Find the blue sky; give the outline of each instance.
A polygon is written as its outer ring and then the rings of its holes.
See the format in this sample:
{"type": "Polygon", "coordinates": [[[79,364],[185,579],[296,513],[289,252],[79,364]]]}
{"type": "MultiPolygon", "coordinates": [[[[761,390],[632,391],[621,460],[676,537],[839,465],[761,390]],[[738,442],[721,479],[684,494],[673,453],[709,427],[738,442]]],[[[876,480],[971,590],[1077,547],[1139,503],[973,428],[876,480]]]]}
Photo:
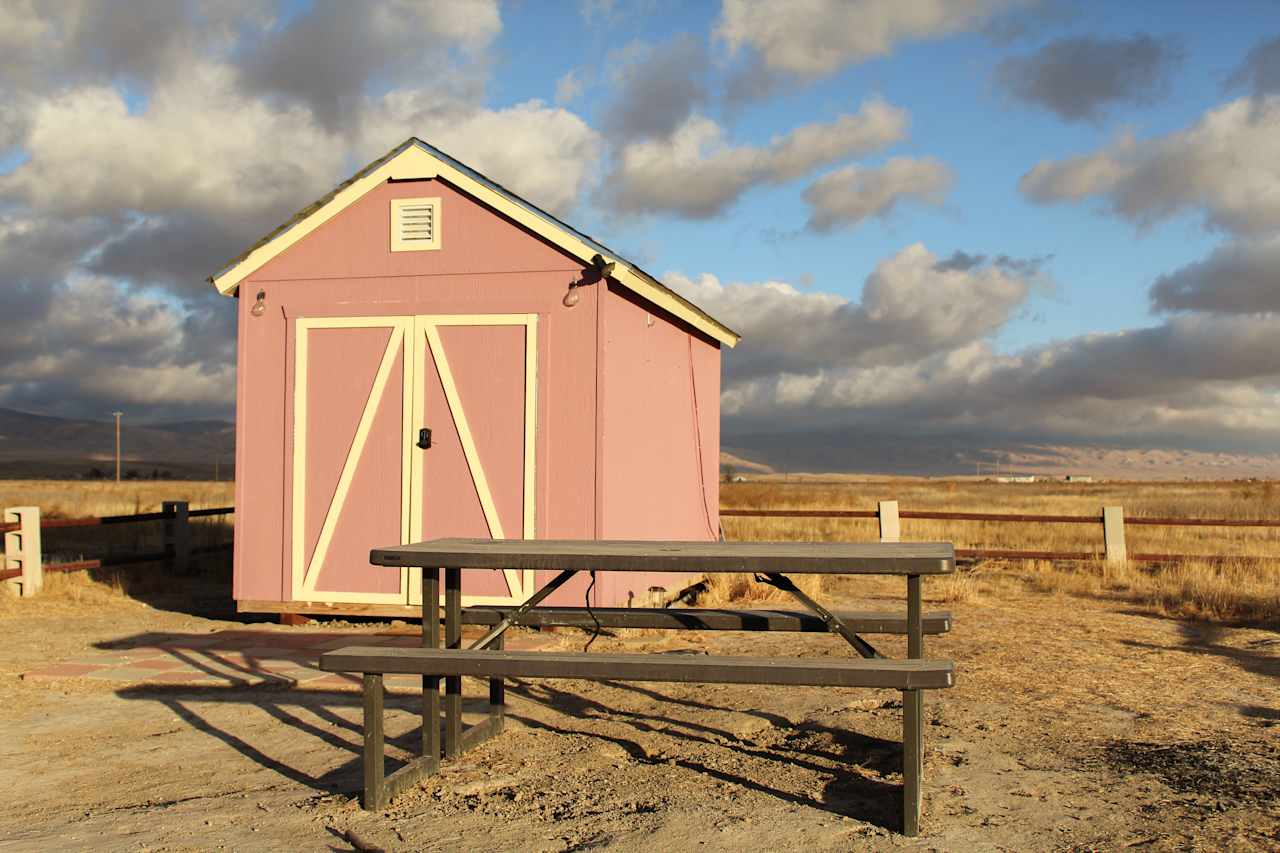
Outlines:
{"type": "MultiPolygon", "coordinates": [[[[1094,204],[1051,209],[1027,202],[1017,190],[1018,178],[1038,162],[1094,150],[1126,130],[1145,137],[1178,130],[1223,99],[1225,82],[1267,26],[1280,33],[1280,8],[1269,2],[1194,3],[1185,2],[1061,4],[1039,34],[1002,43],[979,31],[901,45],[889,56],[864,62],[745,110],[731,122],[735,141],[760,144],[791,127],[853,110],[866,98],[880,96],[911,111],[911,138],[868,163],[899,154],[934,155],[953,166],[957,180],[944,209],[908,208],[849,233],[762,241],[767,230],[751,223],[773,222],[772,230],[800,232],[806,215],[799,198],[800,182],[748,192],[727,220],[616,222],[595,211],[583,211],[579,219],[587,230],[660,271],[714,269],[721,278],[748,281],[810,276],[828,289],[856,299],[864,278],[879,260],[910,242],[922,241],[942,256],[957,250],[1029,257],[1050,256],[1054,290],[1037,295],[996,338],[1003,347],[1020,347],[1050,338],[1124,329],[1150,322],[1147,287],[1161,274],[1202,257],[1218,240],[1192,212],[1142,230],[1115,222],[1094,204]],[[992,68],[1005,56],[1024,53],[1048,35],[1130,36],[1144,32],[1176,38],[1186,51],[1186,62],[1171,74],[1169,95],[1144,105],[1129,104],[1094,122],[1067,123],[1050,113],[1014,102],[991,83],[992,68]]],[[[554,100],[557,80],[578,68],[607,69],[611,52],[630,41],[661,41],[683,32],[710,42],[719,11],[715,3],[649,3],[644,10],[586,17],[572,4],[517,3],[506,10],[504,31],[496,46],[493,105],[532,99],[554,100]]],[[[589,121],[611,102],[609,88],[595,85],[573,104],[589,121]]]]}
{"type": "Polygon", "coordinates": [[[235,328],[229,300],[215,298],[203,277],[318,195],[411,134],[426,139],[591,233],[745,333],[741,347],[724,355],[724,431],[744,446],[825,441],[833,454],[875,436],[940,435],[979,455],[995,444],[1138,445],[1276,454],[1280,440],[1280,8],[1274,2],[1061,2],[1057,0],[795,0],[783,15],[762,0],[609,2],[288,2],[116,4],[94,0],[48,5],[0,2],[0,84],[9,95],[0,120],[0,313],[22,320],[22,332],[0,343],[0,406],[92,418],[122,406],[143,419],[232,416],[235,328]]]}

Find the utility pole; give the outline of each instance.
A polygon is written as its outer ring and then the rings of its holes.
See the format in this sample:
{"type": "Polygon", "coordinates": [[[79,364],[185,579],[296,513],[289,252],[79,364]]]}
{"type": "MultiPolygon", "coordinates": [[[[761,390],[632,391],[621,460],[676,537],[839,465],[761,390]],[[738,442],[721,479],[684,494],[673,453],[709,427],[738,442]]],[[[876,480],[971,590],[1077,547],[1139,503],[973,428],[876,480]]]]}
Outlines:
{"type": "Polygon", "coordinates": [[[121,480],[121,418],[124,412],[116,411],[112,413],[115,420],[115,478],[117,485],[121,480]]]}

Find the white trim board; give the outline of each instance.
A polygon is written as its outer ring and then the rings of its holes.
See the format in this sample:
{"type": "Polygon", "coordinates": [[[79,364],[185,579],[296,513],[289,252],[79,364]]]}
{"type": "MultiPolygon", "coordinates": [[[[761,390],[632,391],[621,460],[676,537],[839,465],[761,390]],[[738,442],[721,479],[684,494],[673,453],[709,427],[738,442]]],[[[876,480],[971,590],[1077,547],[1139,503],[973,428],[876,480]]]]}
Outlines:
{"type": "MultiPolygon", "coordinates": [[[[516,203],[509,197],[431,153],[417,139],[411,139],[386,158],[352,180],[312,212],[279,232],[209,279],[222,295],[232,295],[248,277],[380,184],[392,180],[441,178],[573,256],[585,265],[599,252],[570,231],[516,203]]],[[[695,305],[649,277],[619,257],[604,257],[605,262],[615,264],[611,277],[630,290],[728,347],[734,347],[741,336],[705,313],[695,305]]]]}
{"type": "MultiPolygon", "coordinates": [[[[439,332],[441,326],[523,326],[524,411],[522,509],[521,538],[536,537],[537,341],[537,314],[486,314],[482,315],[426,315],[395,317],[312,317],[295,319],[292,503],[290,578],[291,600],[321,603],[364,603],[421,604],[421,571],[402,569],[399,593],[351,592],[319,589],[318,582],[331,540],[375,418],[391,382],[390,373],[398,354],[404,353],[401,387],[402,405],[401,541],[421,540],[425,458],[414,446],[418,426],[425,422],[426,355],[432,356],[463,451],[491,536],[506,538],[471,431],[439,332]],[[308,400],[307,382],[309,335],[313,329],[390,328],[390,332],[329,506],[312,556],[306,560],[306,479],[308,400]]],[[[534,571],[504,571],[509,596],[463,595],[463,604],[518,604],[534,590],[534,571]]]]}

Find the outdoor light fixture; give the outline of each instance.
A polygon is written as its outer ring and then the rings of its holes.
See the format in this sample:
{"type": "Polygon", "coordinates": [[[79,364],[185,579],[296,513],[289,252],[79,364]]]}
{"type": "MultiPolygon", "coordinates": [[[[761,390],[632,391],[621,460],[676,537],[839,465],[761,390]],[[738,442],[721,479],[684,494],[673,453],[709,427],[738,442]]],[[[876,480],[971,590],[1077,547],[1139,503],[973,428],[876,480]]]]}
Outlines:
{"type": "Polygon", "coordinates": [[[255,303],[250,310],[251,315],[255,317],[260,317],[264,314],[266,309],[265,300],[266,295],[265,290],[259,290],[257,294],[255,303]]]}
{"type": "Polygon", "coordinates": [[[595,254],[591,260],[590,265],[583,270],[579,280],[570,283],[569,288],[562,301],[563,306],[571,308],[577,304],[580,299],[579,288],[599,282],[611,275],[615,267],[615,262],[606,262],[600,254],[595,254]]]}

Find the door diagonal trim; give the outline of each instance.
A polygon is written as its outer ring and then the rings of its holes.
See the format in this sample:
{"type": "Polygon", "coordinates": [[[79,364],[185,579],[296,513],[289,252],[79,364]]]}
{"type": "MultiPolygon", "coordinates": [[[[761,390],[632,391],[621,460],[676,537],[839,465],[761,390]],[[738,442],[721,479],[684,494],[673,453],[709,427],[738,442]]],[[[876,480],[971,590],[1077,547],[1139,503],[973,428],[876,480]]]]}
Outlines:
{"type": "MultiPolygon", "coordinates": [[[[425,335],[437,368],[446,399],[481,506],[491,536],[496,539],[506,538],[474,440],[443,345],[437,326],[428,322],[425,326],[425,335]]],[[[519,571],[504,571],[504,578],[513,596],[523,595],[523,585],[519,571]]]]}
{"type": "Polygon", "coordinates": [[[341,515],[348,492],[386,388],[393,364],[404,339],[404,327],[398,324],[392,331],[378,368],[370,394],[363,411],[354,437],[343,465],[335,493],[329,506],[311,560],[304,571],[303,584],[303,594],[315,593],[317,584],[338,519],[341,515]]]}

